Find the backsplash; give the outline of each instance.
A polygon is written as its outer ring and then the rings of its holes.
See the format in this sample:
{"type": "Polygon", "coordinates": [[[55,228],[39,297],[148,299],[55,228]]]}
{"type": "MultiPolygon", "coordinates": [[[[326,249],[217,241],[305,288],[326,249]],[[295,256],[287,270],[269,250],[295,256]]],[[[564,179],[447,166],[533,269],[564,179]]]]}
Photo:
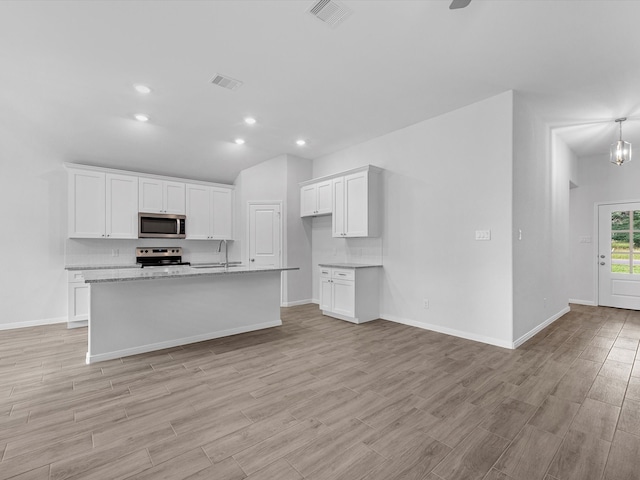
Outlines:
{"type": "Polygon", "coordinates": [[[337,238],[332,236],[331,216],[313,217],[312,232],[312,240],[314,248],[312,261],[314,269],[320,263],[333,263],[382,264],[383,258],[382,237],[344,238],[337,238]]]}
{"type": "MultiPolygon", "coordinates": [[[[157,247],[183,247],[183,261],[194,263],[203,263],[224,261],[224,245],[221,254],[217,253],[219,241],[214,240],[208,241],[157,239],[137,239],[133,240],[107,239],[66,239],[65,244],[65,262],[66,266],[83,265],[132,265],[136,263],[135,252],[136,247],[150,246],[157,247]]],[[[233,248],[233,242],[229,242],[229,258],[235,260],[233,248]]]]}

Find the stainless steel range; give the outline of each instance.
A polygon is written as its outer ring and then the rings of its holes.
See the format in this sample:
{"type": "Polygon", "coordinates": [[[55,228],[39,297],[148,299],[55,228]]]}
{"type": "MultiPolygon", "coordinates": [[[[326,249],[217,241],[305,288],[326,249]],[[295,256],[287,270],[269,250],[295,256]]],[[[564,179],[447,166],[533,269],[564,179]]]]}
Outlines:
{"type": "Polygon", "coordinates": [[[142,268],[147,267],[181,265],[190,265],[190,263],[182,261],[182,247],[138,247],[136,250],[136,263],[141,265],[142,268]]]}

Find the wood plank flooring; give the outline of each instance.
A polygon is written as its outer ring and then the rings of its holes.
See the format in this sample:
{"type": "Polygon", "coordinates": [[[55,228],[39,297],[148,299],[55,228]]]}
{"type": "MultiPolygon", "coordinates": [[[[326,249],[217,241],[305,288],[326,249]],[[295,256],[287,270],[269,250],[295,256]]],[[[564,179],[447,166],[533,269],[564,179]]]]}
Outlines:
{"type": "Polygon", "coordinates": [[[636,358],[640,335],[640,312],[578,306],[518,349],[512,351],[380,320],[357,326],[321,315],[315,304],[283,309],[282,327],[85,366],[86,329],[67,330],[62,324],[0,332],[0,479],[85,479],[348,480],[483,480],[628,480],[640,478],[640,359],[636,358]]]}

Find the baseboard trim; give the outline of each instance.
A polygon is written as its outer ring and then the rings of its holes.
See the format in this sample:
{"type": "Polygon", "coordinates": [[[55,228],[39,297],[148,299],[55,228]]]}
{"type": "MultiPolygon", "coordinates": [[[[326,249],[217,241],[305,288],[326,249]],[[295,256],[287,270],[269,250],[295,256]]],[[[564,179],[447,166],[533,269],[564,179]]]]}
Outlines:
{"type": "Polygon", "coordinates": [[[494,338],[449,328],[438,325],[425,323],[403,318],[384,313],[379,316],[382,319],[406,325],[449,335],[496,346],[509,349],[514,349],[514,345],[510,342],[494,338]]]}
{"type": "Polygon", "coordinates": [[[316,303],[311,299],[304,299],[306,300],[301,300],[290,302],[282,302],[281,305],[283,307],[288,307],[304,305],[312,303],[316,303]]]}
{"type": "Polygon", "coordinates": [[[8,330],[40,326],[56,324],[63,323],[67,323],[67,317],[54,317],[56,318],[41,319],[22,322],[17,322],[5,324],[0,324],[0,330],[8,330]]]}
{"type": "Polygon", "coordinates": [[[168,348],[220,338],[248,332],[270,328],[282,325],[282,321],[280,319],[269,322],[266,322],[215,332],[161,342],[110,352],[92,355],[87,351],[86,360],[87,364],[130,356],[168,348]]]}
{"type": "Polygon", "coordinates": [[[550,325],[562,316],[570,311],[570,307],[568,305],[557,313],[550,317],[545,321],[528,332],[516,340],[513,344],[513,349],[517,348],[528,340],[535,335],[545,328],[550,325]]]}
{"type": "Polygon", "coordinates": [[[576,304],[588,306],[597,306],[597,304],[595,301],[587,300],[574,299],[570,299],[569,298],[568,303],[572,304],[576,304]]]}

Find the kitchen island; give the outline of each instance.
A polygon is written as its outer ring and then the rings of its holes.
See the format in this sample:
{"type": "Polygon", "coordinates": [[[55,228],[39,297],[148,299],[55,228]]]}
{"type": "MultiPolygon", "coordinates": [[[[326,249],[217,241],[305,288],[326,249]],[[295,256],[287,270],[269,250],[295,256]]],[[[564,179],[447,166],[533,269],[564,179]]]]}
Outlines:
{"type": "Polygon", "coordinates": [[[252,268],[244,266],[214,267],[207,268],[186,266],[169,267],[113,269],[85,271],[83,280],[90,285],[89,301],[88,342],[87,363],[107,360],[281,325],[280,312],[281,286],[281,271],[298,270],[298,267],[252,268]]]}

